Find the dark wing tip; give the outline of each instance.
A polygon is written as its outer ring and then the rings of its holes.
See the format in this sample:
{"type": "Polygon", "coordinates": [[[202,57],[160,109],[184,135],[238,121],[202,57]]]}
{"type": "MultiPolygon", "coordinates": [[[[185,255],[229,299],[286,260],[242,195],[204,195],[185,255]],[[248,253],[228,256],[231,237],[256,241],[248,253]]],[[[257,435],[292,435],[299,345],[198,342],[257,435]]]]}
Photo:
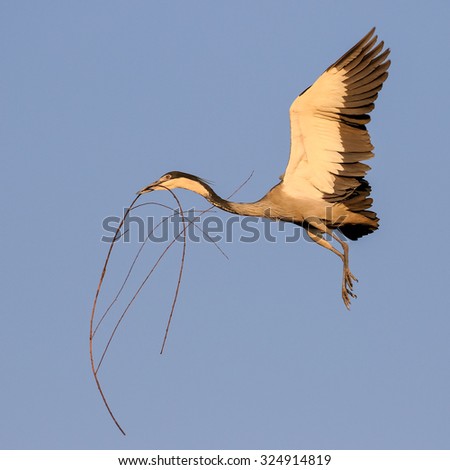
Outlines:
{"type": "Polygon", "coordinates": [[[336,61],[332,65],[327,68],[327,71],[335,67],[340,69],[345,66],[348,62],[352,60],[352,57],[355,52],[367,44],[371,40],[377,41],[378,36],[373,36],[375,32],[376,28],[372,26],[372,29],[359,41],[350,49],[336,61]]]}

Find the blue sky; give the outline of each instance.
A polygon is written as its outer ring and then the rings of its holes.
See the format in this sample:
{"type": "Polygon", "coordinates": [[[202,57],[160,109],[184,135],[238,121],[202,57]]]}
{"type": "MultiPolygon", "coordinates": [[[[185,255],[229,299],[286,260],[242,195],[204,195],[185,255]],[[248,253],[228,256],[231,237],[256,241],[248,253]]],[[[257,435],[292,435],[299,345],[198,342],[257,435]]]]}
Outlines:
{"type": "MultiPolygon", "coordinates": [[[[357,1],[257,1],[157,1],[2,2],[0,20],[2,70],[1,103],[2,205],[0,371],[2,376],[0,444],[3,449],[262,449],[267,448],[392,449],[449,449],[450,426],[449,255],[446,197],[449,169],[448,143],[450,7],[446,0],[421,3],[380,1],[375,5],[357,1]],[[100,377],[109,401],[128,436],[121,436],[106,413],[91,376],[87,346],[90,309],[108,244],[101,243],[103,218],[121,213],[136,191],[169,170],[188,171],[212,181],[218,193],[227,197],[254,170],[254,176],[235,198],[255,201],[276,183],[286,164],[289,150],[288,109],[294,98],[373,26],[392,51],[390,76],[376,104],[370,130],[376,153],[369,176],[381,225],[379,232],[351,244],[350,265],[359,281],[351,311],[347,312],[340,297],[341,264],[337,257],[304,239],[297,242],[221,243],[228,261],[208,242],[188,244],[185,274],[165,354],[159,352],[177,276],[180,246],[171,251],[127,315],[103,365],[100,377]]],[[[103,309],[114,293],[139,245],[119,243],[104,286],[103,309]]],[[[161,245],[146,246],[134,282],[139,282],[158,255],[161,245]]],[[[178,191],[183,207],[207,208],[201,197],[178,191]]],[[[149,205],[139,209],[142,216],[160,216],[162,209],[149,205]]],[[[173,204],[170,196],[154,192],[145,200],[173,204]]]]}

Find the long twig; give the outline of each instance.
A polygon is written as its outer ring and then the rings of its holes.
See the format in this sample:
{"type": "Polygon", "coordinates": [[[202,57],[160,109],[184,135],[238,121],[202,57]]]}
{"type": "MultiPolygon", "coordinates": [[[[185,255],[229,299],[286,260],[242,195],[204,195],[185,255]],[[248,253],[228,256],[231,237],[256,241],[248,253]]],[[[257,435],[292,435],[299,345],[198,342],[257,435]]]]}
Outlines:
{"type": "MultiPolygon", "coordinates": [[[[126,211],[119,225],[116,230],[114,237],[107,254],[94,299],[90,320],[90,332],[89,343],[91,367],[94,377],[96,385],[107,410],[118,429],[125,435],[125,433],[112,411],[109,405],[100,383],[98,376],[98,372],[113,338],[121,322],[134,301],[166,253],[179,237],[184,234],[183,239],[183,246],[179,273],[170,313],[166,328],[162,346],[160,352],[162,355],[166,343],[174,311],[178,298],[184,266],[186,250],[186,232],[188,227],[192,224],[201,230],[206,235],[204,231],[196,225],[194,220],[188,220],[188,225],[186,225],[186,220],[179,199],[169,188],[168,190],[176,201],[181,215],[183,225],[183,229],[179,234],[175,236],[171,243],[167,246],[133,296],[117,322],[102,353],[100,360],[96,367],[93,351],[93,338],[100,325],[121,293],[142,250],[144,245],[149,238],[150,234],[142,244],[131,266],[119,291],[99,321],[94,329],[95,312],[98,299],[114,244],[125,234],[120,235],[120,231],[130,211],[140,206],[147,204],[154,204],[169,208],[171,207],[163,204],[155,203],[146,203],[134,206],[140,195],[139,193],[126,211]]],[[[253,171],[248,178],[229,196],[231,197],[235,194],[249,181],[253,174],[253,171]]],[[[202,215],[212,210],[214,205],[199,213],[202,215]]],[[[228,258],[221,248],[211,239],[224,256],[228,258]]],[[[153,231],[163,222],[160,222],[153,230],[153,231]]]]}
{"type": "MultiPolygon", "coordinates": [[[[184,225],[184,229],[177,235],[174,238],[164,250],[137,289],[116,323],[112,332],[104,349],[97,367],[96,372],[97,372],[101,365],[112,341],[121,323],[132,304],[135,300],[162,259],[171,247],[184,232],[186,227],[184,225]]],[[[174,299],[172,303],[171,314],[172,316],[177,301],[184,265],[186,246],[186,236],[183,239],[183,247],[179,273],[174,299]]],[[[182,218],[183,224],[185,224],[183,211],[180,202],[174,193],[169,189],[170,192],[179,205],[180,214],[182,218]]]]}
{"type": "Polygon", "coordinates": [[[108,251],[102,271],[99,282],[94,299],[90,320],[90,328],[89,345],[91,368],[98,390],[109,413],[114,422],[123,435],[126,434],[115,417],[109,405],[97,375],[93,351],[93,338],[94,334],[93,329],[95,315],[95,311],[100,291],[106,272],[107,267],[117,236],[121,229],[128,214],[140,196],[140,194],[138,194],[133,201],[130,206],[126,211],[117,229],[113,240],[108,251]]]}
{"type": "Polygon", "coordinates": [[[98,322],[94,330],[93,335],[95,336],[96,332],[107,315],[112,307],[118,299],[124,288],[130,276],[132,271],[143,248],[146,242],[156,229],[164,223],[167,218],[164,218],[157,224],[149,234],[146,239],[141,245],[141,246],[132,262],[130,267],[120,288],[115,297],[107,308],[98,322]]]}
{"type": "MultiPolygon", "coordinates": [[[[93,333],[94,336],[111,309],[117,301],[124,289],[130,277],[136,263],[144,247],[151,236],[169,217],[165,217],[151,230],[144,241],[142,242],[140,247],[132,262],[123,282],[122,283],[116,295],[107,308],[95,326],[93,333]]],[[[225,258],[229,259],[227,255],[215,240],[214,240],[198,225],[193,221],[184,216],[185,220],[189,221],[189,225],[193,224],[198,229],[211,241],[225,258]]],[[[177,210],[167,205],[154,202],[147,202],[134,206],[130,211],[146,205],[157,205],[171,210],[174,212],[177,210]]],[[[124,232],[121,236],[117,236],[113,241],[118,241],[127,232],[124,232]]],[[[185,231],[184,229],[176,238],[179,238],[185,231]]],[[[203,212],[197,210],[201,215],[203,212]]]]}

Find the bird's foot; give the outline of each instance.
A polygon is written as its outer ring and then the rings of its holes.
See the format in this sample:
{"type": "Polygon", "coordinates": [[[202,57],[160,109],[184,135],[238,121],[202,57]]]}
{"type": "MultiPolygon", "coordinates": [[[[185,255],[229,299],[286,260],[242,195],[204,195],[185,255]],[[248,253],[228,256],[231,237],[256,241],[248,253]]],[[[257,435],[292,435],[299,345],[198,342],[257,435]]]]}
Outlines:
{"type": "Polygon", "coordinates": [[[351,272],[348,268],[344,268],[342,284],[342,297],[345,305],[348,310],[350,310],[351,300],[350,298],[357,298],[357,295],[353,293],[353,281],[358,282],[358,280],[351,272]]]}

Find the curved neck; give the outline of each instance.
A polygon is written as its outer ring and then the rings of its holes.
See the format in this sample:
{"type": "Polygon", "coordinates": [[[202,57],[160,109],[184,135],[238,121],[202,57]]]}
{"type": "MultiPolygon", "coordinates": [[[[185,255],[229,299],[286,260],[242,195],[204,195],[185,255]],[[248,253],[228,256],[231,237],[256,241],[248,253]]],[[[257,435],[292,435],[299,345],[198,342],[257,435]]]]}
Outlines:
{"type": "Polygon", "coordinates": [[[265,203],[264,198],[260,200],[251,203],[233,202],[224,199],[217,195],[209,185],[204,184],[206,191],[202,196],[215,206],[225,211],[244,216],[252,216],[267,217],[270,207],[265,203]]]}
{"type": "Polygon", "coordinates": [[[177,187],[192,191],[202,196],[215,206],[225,211],[244,216],[252,216],[273,218],[273,207],[269,204],[266,196],[257,201],[249,203],[238,203],[229,201],[222,198],[218,195],[215,192],[205,181],[198,178],[179,178],[177,181],[177,187]]]}

